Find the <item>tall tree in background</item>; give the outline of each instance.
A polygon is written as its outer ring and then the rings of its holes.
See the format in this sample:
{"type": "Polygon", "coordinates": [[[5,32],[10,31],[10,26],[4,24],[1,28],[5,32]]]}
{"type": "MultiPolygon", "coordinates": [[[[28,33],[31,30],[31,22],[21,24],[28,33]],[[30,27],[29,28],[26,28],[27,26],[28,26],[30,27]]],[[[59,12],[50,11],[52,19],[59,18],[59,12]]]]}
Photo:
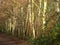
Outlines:
{"type": "MultiPolygon", "coordinates": [[[[19,38],[21,35],[21,39],[23,37],[24,39],[25,36],[29,36],[33,38],[34,39],[42,35],[42,33],[46,31],[46,32],[50,32],[49,31],[53,29],[51,28],[53,28],[55,24],[58,19],[59,16],[55,14],[57,13],[55,12],[59,12],[60,11],[59,6],[59,0],[53,1],[55,0],[36,0],[38,1],[34,0],[1,0],[0,3],[1,3],[0,6],[0,14],[4,16],[0,16],[1,17],[5,17],[3,18],[4,22],[4,26],[6,27],[6,30],[9,34],[9,32],[13,34],[11,35],[15,35],[16,37],[16,34],[19,38]]],[[[3,23],[2,24],[3,26],[3,23]]]]}

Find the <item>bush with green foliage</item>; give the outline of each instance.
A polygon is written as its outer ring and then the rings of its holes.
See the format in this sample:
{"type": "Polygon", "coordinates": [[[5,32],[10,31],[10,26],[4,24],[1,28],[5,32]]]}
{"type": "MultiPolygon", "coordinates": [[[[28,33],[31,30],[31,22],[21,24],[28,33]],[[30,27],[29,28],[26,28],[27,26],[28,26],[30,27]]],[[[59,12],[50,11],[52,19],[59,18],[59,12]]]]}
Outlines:
{"type": "Polygon", "coordinates": [[[34,39],[30,39],[27,41],[31,44],[29,45],[60,45],[60,23],[58,18],[58,22],[54,25],[54,28],[49,31],[49,34],[42,33],[38,38],[34,39]]]}

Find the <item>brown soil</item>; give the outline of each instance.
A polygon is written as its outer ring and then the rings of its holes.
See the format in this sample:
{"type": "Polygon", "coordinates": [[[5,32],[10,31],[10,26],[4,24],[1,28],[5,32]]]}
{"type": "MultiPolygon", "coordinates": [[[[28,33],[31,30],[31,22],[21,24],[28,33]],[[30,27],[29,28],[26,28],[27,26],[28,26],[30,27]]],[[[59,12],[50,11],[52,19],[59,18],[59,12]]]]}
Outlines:
{"type": "Polygon", "coordinates": [[[19,40],[18,38],[14,37],[1,33],[0,34],[0,45],[28,45],[27,41],[23,40],[19,40]]]}

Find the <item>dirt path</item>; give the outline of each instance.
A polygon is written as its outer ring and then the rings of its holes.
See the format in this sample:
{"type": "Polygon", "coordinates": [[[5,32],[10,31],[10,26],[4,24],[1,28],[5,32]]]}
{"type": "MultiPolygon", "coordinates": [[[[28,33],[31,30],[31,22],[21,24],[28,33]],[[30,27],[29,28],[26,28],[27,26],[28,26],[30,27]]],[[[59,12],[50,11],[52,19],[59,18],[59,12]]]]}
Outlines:
{"type": "Polygon", "coordinates": [[[25,41],[23,40],[19,40],[16,38],[11,36],[5,35],[7,34],[0,33],[0,45],[27,45],[29,44],[25,41]]]}

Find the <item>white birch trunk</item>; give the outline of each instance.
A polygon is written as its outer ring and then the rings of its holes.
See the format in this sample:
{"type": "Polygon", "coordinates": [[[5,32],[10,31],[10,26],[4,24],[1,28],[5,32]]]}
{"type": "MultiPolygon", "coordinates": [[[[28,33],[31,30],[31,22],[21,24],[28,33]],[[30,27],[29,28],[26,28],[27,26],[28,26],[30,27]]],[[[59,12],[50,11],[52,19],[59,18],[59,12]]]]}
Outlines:
{"type": "Polygon", "coordinates": [[[11,25],[12,29],[12,33],[14,36],[14,32],[16,25],[16,18],[14,16],[13,18],[12,21],[13,19],[13,24],[11,25]]]}
{"type": "Polygon", "coordinates": [[[45,29],[45,25],[46,21],[45,20],[46,15],[45,12],[46,14],[47,4],[47,0],[44,0],[44,4],[43,15],[43,32],[45,29]]]}
{"type": "Polygon", "coordinates": [[[32,10],[33,8],[33,0],[29,0],[28,9],[29,20],[31,28],[32,28],[33,38],[35,38],[35,34],[34,23],[34,14],[32,10]],[[31,3],[32,1],[32,5],[31,3]]]}
{"type": "Polygon", "coordinates": [[[31,9],[32,13],[31,15],[32,19],[32,23],[33,33],[33,40],[36,36],[35,33],[34,22],[34,15],[33,8],[34,4],[33,6],[33,0],[32,1],[32,6],[31,4],[32,8],[31,6],[32,10],[31,9]]]}
{"type": "Polygon", "coordinates": [[[60,12],[59,5],[59,0],[57,0],[56,5],[56,11],[59,12],[60,12]]]}

